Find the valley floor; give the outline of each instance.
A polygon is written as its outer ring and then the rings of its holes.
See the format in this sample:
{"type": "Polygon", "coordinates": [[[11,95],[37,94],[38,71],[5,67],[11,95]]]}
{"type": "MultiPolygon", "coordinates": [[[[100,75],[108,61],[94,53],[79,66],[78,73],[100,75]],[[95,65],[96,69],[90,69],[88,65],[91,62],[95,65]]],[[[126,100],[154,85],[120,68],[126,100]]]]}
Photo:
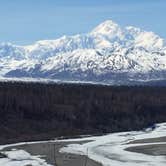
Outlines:
{"type": "Polygon", "coordinates": [[[146,166],[152,165],[153,166],[165,166],[166,164],[166,123],[162,123],[164,124],[158,124],[154,130],[150,129],[150,128],[144,131],[136,132],[137,131],[129,132],[124,132],[111,134],[94,138],[92,142],[86,143],[82,145],[77,144],[69,145],[68,146],[61,149],[61,152],[65,152],[78,154],[82,154],[86,155],[87,153],[87,148],[88,150],[88,157],[103,164],[105,166],[118,166],[121,164],[124,166],[139,166],[140,164],[146,166]]]}
{"type": "Polygon", "coordinates": [[[151,128],[141,131],[124,132],[105,135],[103,136],[91,137],[76,139],[56,140],[43,142],[23,143],[12,145],[0,146],[1,151],[2,153],[0,156],[0,165],[9,166],[22,166],[26,164],[30,164],[36,166],[47,166],[51,165],[66,166],[98,166],[102,165],[107,166],[117,166],[121,165],[126,166],[141,166],[139,165],[148,166],[166,166],[166,123],[161,124],[157,124],[155,128],[151,129],[151,128]],[[6,154],[6,158],[2,155],[2,154],[6,154]]]}
{"type": "Polygon", "coordinates": [[[2,164],[5,166],[25,166],[22,164],[24,164],[35,166],[100,166],[102,165],[98,163],[84,155],[80,155],[64,153],[60,153],[59,150],[69,144],[73,143],[77,143],[81,144],[86,142],[88,141],[75,141],[77,142],[71,141],[68,142],[64,141],[60,142],[52,141],[47,141],[45,142],[40,142],[34,143],[36,142],[30,143],[24,143],[12,145],[2,146],[1,148],[1,152],[2,154],[6,154],[8,158],[1,158],[0,156],[0,165],[2,164]]]}

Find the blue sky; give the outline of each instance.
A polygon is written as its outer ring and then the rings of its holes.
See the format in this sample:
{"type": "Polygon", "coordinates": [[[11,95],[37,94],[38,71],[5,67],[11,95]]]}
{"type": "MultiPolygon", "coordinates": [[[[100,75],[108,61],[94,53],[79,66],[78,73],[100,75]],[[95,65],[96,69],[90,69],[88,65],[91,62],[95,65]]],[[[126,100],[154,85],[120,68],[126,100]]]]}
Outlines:
{"type": "Polygon", "coordinates": [[[153,31],[161,36],[161,37],[166,38],[166,0],[0,0],[0,42],[10,42],[21,45],[30,44],[38,40],[47,39],[54,39],[59,37],[63,35],[70,35],[80,33],[85,33],[90,31],[97,25],[102,22],[106,20],[111,19],[116,22],[122,26],[133,25],[142,28],[146,30],[153,31]]]}

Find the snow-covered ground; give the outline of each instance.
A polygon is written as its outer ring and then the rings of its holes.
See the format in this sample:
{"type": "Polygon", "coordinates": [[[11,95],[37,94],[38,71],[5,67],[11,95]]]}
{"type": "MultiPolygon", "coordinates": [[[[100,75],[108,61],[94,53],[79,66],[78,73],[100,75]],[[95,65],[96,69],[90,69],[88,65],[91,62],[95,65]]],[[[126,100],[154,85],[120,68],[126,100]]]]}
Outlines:
{"type": "Polygon", "coordinates": [[[28,166],[26,165],[33,166],[52,166],[48,164],[47,164],[44,159],[41,159],[40,156],[32,156],[27,152],[23,150],[14,150],[10,151],[6,151],[1,154],[3,154],[7,157],[5,158],[0,158],[0,166],[28,166]]]}
{"type": "Polygon", "coordinates": [[[155,129],[153,130],[150,128],[143,131],[137,131],[127,132],[115,133],[102,136],[73,139],[57,140],[37,142],[21,143],[9,145],[0,146],[0,152],[6,156],[5,158],[0,158],[0,165],[7,166],[23,166],[27,165],[38,166],[51,166],[40,156],[33,156],[25,151],[21,150],[14,149],[11,151],[3,151],[4,148],[9,147],[14,147],[26,144],[47,143],[52,142],[50,143],[67,142],[67,146],[60,149],[60,153],[69,153],[81,155],[88,155],[89,158],[94,160],[100,163],[104,166],[118,166],[121,164],[124,166],[166,166],[166,157],[161,155],[155,156],[145,154],[141,153],[131,152],[125,150],[126,148],[146,145],[161,144],[159,145],[166,144],[166,142],[162,142],[156,141],[158,142],[141,143],[131,142],[133,141],[145,139],[154,138],[166,137],[166,122],[161,124],[157,124],[155,129]],[[80,142],[85,141],[89,143],[80,144],[80,142]],[[75,144],[71,144],[70,142],[75,142],[75,144]]]}
{"type": "MultiPolygon", "coordinates": [[[[137,131],[129,132],[125,132],[106,135],[105,136],[93,137],[90,139],[94,141],[92,141],[88,143],[82,144],[72,144],[65,147],[60,150],[62,153],[64,152],[77,154],[82,155],[88,155],[88,157],[103,164],[105,166],[118,166],[122,164],[124,166],[141,166],[139,165],[148,166],[165,166],[166,164],[166,160],[165,156],[154,156],[126,151],[125,149],[129,147],[146,145],[151,144],[149,145],[156,144],[166,144],[166,142],[151,143],[133,144],[126,144],[132,141],[137,140],[151,138],[165,137],[166,135],[166,123],[162,123],[164,124],[159,124],[157,125],[155,130],[148,129],[145,131],[135,132],[137,131]]],[[[79,139],[79,141],[81,140],[82,141],[87,139],[79,139]]]]}
{"type": "MultiPolygon", "coordinates": [[[[53,166],[49,164],[43,159],[41,158],[45,156],[43,156],[37,155],[39,156],[34,156],[27,152],[23,150],[12,149],[11,151],[7,151],[3,150],[5,148],[14,146],[18,146],[26,144],[35,144],[36,142],[27,143],[23,142],[24,143],[20,143],[0,146],[0,166],[53,166]],[[3,155],[4,157],[1,156],[3,155]]],[[[49,142],[51,141],[46,141],[49,142]]]]}

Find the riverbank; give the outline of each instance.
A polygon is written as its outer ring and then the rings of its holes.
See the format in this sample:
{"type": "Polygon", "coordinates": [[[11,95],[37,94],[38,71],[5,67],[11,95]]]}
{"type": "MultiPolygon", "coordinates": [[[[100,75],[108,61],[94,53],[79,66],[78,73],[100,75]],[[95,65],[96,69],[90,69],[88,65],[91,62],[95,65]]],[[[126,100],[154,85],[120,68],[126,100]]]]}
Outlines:
{"type": "Polygon", "coordinates": [[[60,153],[59,150],[63,147],[67,146],[69,144],[79,143],[80,144],[85,143],[88,141],[76,142],[55,142],[49,141],[51,142],[47,142],[31,143],[27,143],[20,145],[10,146],[3,149],[3,151],[11,151],[12,149],[23,150],[29,153],[33,156],[42,156],[42,160],[43,158],[47,163],[52,165],[55,166],[100,166],[102,165],[90,159],[86,156],[82,155],[71,154],[65,153],[60,153]]]}

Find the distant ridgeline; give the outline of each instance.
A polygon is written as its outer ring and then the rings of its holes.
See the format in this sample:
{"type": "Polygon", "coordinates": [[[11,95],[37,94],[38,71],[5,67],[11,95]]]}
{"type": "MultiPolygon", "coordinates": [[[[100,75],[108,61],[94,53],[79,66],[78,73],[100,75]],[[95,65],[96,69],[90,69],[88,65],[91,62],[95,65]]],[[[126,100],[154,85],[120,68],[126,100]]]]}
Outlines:
{"type": "Polygon", "coordinates": [[[5,143],[22,141],[50,139],[61,136],[72,136],[86,134],[100,134],[110,132],[133,130],[138,130],[151,125],[157,122],[166,122],[166,88],[158,87],[120,87],[92,85],[66,84],[52,84],[8,82],[0,82],[0,144],[5,143]]]}

